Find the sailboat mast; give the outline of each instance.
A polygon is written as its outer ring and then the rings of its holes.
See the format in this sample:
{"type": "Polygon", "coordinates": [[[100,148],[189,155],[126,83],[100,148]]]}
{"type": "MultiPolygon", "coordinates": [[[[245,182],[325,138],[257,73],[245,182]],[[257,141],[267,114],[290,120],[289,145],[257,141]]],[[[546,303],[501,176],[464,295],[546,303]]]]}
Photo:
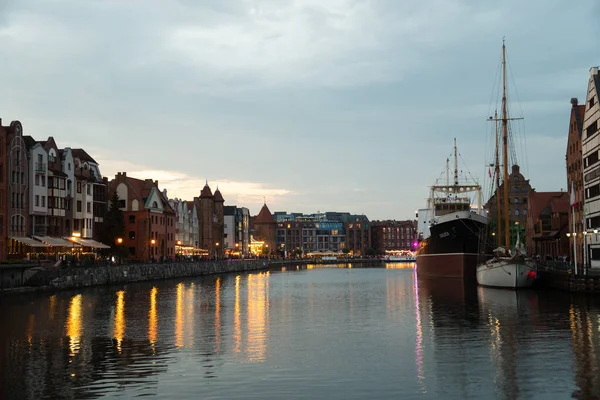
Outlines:
{"type": "Polygon", "coordinates": [[[449,162],[449,158],[447,158],[446,167],[446,186],[449,187],[450,171],[449,162]]]}
{"type": "Polygon", "coordinates": [[[500,187],[500,174],[499,151],[499,138],[498,119],[497,112],[496,110],[494,115],[495,127],[495,170],[496,190],[495,188],[496,196],[496,201],[497,205],[496,210],[496,222],[497,230],[496,234],[497,240],[497,245],[499,248],[502,244],[502,238],[501,231],[502,233],[501,218],[501,205],[499,189],[500,187]]]}
{"type": "Polygon", "coordinates": [[[506,75],[506,64],[505,45],[503,39],[502,54],[503,89],[502,104],[502,126],[503,164],[504,206],[503,211],[505,235],[505,244],[507,251],[510,247],[509,216],[509,204],[508,169],[508,131],[507,100],[506,75]]]}
{"type": "Polygon", "coordinates": [[[456,138],[454,138],[454,185],[457,186],[458,186],[459,183],[458,178],[458,162],[457,155],[456,138]]]}

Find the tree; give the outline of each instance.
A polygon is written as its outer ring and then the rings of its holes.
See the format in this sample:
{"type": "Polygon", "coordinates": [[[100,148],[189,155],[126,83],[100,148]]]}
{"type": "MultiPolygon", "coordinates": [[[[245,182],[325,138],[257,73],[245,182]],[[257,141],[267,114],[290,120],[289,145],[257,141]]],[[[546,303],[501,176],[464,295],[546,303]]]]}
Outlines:
{"type": "Polygon", "coordinates": [[[104,218],[101,234],[101,241],[106,244],[110,244],[111,248],[113,254],[124,255],[127,253],[123,246],[117,244],[117,238],[123,238],[125,231],[125,224],[123,212],[119,209],[119,198],[117,193],[115,192],[111,199],[109,208],[104,218]]]}

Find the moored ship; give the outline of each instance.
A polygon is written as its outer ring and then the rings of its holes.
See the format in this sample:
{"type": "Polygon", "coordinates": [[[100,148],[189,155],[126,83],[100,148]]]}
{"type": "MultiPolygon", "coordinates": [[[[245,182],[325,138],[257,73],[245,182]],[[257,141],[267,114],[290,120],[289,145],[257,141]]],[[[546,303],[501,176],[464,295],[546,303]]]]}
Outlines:
{"type": "Polygon", "coordinates": [[[418,216],[419,220],[418,225],[420,240],[416,258],[417,266],[417,273],[420,277],[441,278],[455,278],[469,280],[476,280],[476,266],[486,254],[491,254],[491,248],[488,249],[487,230],[488,218],[482,214],[481,197],[481,186],[475,182],[459,184],[456,139],[454,139],[454,182],[450,185],[449,178],[449,160],[447,160],[446,175],[446,185],[432,185],[428,204],[428,208],[419,210],[418,216]],[[477,212],[471,210],[471,199],[468,194],[477,194],[477,212]]]}

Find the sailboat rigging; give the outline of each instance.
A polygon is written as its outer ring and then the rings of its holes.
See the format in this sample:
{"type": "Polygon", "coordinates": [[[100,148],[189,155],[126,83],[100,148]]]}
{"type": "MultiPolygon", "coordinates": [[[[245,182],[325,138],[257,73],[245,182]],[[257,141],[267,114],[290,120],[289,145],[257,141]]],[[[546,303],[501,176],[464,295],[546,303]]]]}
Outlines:
{"type": "Polygon", "coordinates": [[[497,247],[494,251],[494,258],[477,265],[477,280],[480,285],[498,287],[509,287],[514,288],[531,286],[535,277],[535,270],[532,262],[527,257],[518,237],[514,251],[510,251],[510,228],[509,207],[508,152],[509,145],[508,122],[519,118],[509,118],[507,100],[506,67],[506,47],[503,39],[502,50],[502,114],[500,120],[495,112],[494,118],[496,125],[496,132],[495,141],[496,145],[495,158],[497,217],[497,247]],[[499,146],[498,121],[501,121],[502,131],[503,197],[502,205],[500,201],[499,166],[499,146]],[[504,233],[504,242],[500,233],[504,233]],[[502,231],[502,221],[504,226],[502,231]]]}

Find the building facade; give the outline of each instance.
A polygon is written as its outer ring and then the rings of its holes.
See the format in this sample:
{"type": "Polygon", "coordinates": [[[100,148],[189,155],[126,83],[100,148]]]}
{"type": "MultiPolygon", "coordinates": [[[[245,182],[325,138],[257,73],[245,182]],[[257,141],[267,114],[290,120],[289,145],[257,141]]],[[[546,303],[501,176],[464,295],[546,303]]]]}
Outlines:
{"type": "Polygon", "coordinates": [[[417,236],[416,221],[410,220],[398,221],[390,220],[384,221],[371,221],[371,229],[372,247],[377,253],[382,254],[387,250],[391,251],[396,250],[407,250],[412,251],[416,250],[415,244],[417,240],[417,236]]]}
{"type": "Polygon", "coordinates": [[[531,191],[528,206],[528,216],[526,226],[526,245],[529,256],[539,256],[543,259],[552,259],[559,258],[570,255],[569,248],[569,228],[568,224],[569,220],[569,194],[566,192],[539,192],[531,191]]]}
{"type": "MultiPolygon", "coordinates": [[[[518,223],[525,226],[527,219],[527,213],[529,198],[529,194],[532,190],[529,180],[523,176],[518,165],[513,165],[511,172],[508,178],[509,192],[509,216],[511,222],[520,222],[518,223]]],[[[488,213],[488,217],[495,222],[496,226],[498,226],[497,222],[498,218],[497,201],[498,193],[500,197],[500,206],[503,210],[504,204],[504,184],[502,183],[498,189],[493,194],[484,206],[488,213]]]]}
{"type": "Polygon", "coordinates": [[[264,243],[263,251],[269,254],[276,251],[276,236],[277,224],[267,205],[265,203],[256,217],[251,218],[251,225],[250,227],[253,238],[264,243]]]}
{"type": "Polygon", "coordinates": [[[29,200],[29,221],[30,225],[28,235],[46,236],[48,232],[48,224],[47,217],[48,213],[47,202],[48,190],[46,185],[48,178],[48,167],[47,169],[48,154],[42,143],[36,141],[30,136],[23,136],[28,150],[29,170],[29,174],[28,179],[30,183],[29,200]]]}
{"type": "Polygon", "coordinates": [[[208,255],[212,258],[221,258],[224,254],[224,200],[218,188],[213,195],[207,181],[201,192],[199,197],[195,197],[193,201],[197,211],[199,226],[199,244],[202,249],[208,251],[208,255]]]}
{"type": "MultiPolygon", "coordinates": [[[[567,188],[568,191],[574,190],[576,203],[574,207],[574,213],[569,211],[569,223],[568,228],[571,232],[575,226],[575,232],[584,232],[583,226],[584,218],[583,209],[584,201],[582,158],[582,143],[583,123],[585,115],[585,105],[578,105],[578,98],[572,98],[568,135],[566,154],[567,188]]],[[[580,240],[576,242],[577,260],[584,260],[584,240],[580,240]]],[[[570,235],[571,249],[573,245],[574,236],[570,235]]]]}
{"type": "Polygon", "coordinates": [[[111,197],[115,191],[119,198],[119,207],[123,213],[125,224],[125,236],[122,244],[128,249],[130,258],[141,260],[173,259],[175,255],[175,245],[176,217],[175,212],[170,206],[165,193],[160,191],[158,187],[158,182],[150,179],[142,180],[129,177],[123,172],[116,175],[114,179],[109,182],[109,193],[111,197]]]}
{"type": "MultiPolygon", "coordinates": [[[[584,193],[584,206],[585,224],[582,230],[594,232],[600,229],[600,139],[599,131],[600,127],[600,107],[599,103],[600,85],[600,75],[598,66],[590,69],[586,99],[582,136],[583,181],[584,193]]],[[[591,234],[586,240],[588,248],[586,254],[589,259],[588,265],[594,268],[600,268],[600,235],[596,234],[591,234]]],[[[577,232],[578,237],[584,232],[577,232]]]]}
{"type": "Polygon", "coordinates": [[[19,121],[13,121],[7,129],[6,142],[6,174],[7,179],[6,204],[6,236],[8,240],[8,246],[7,257],[20,257],[26,253],[25,245],[27,241],[22,238],[27,238],[29,225],[28,205],[29,183],[28,179],[29,173],[29,168],[27,156],[27,148],[23,136],[23,127],[19,121]]]}

